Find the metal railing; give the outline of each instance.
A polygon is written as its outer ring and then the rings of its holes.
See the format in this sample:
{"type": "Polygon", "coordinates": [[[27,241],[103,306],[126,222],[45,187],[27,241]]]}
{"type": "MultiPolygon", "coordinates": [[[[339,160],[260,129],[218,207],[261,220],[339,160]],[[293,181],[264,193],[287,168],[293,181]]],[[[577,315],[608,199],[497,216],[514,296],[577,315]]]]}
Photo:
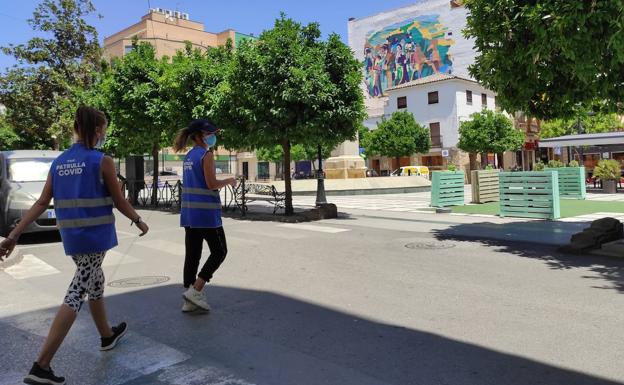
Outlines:
{"type": "Polygon", "coordinates": [[[438,148],[442,148],[443,146],[443,137],[440,135],[432,135],[431,137],[431,141],[432,147],[438,148]]]}
{"type": "MultiPolygon", "coordinates": [[[[136,207],[143,208],[158,208],[175,210],[179,211],[181,206],[182,187],[183,185],[181,181],[177,181],[173,184],[168,181],[158,183],[155,200],[153,195],[154,191],[153,183],[147,183],[143,181],[135,182],[128,181],[120,177],[120,185],[123,196],[132,204],[136,207]]],[[[224,210],[229,209],[234,201],[234,193],[230,185],[222,188],[222,205],[224,210]]]]}

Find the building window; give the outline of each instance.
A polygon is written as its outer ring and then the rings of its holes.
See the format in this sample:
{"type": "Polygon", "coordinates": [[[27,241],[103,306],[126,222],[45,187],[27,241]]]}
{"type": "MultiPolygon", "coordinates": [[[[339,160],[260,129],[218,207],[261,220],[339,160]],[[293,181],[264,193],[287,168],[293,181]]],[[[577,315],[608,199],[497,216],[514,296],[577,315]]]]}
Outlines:
{"type": "Polygon", "coordinates": [[[466,101],[468,105],[472,105],[473,101],[472,100],[472,91],[468,90],[466,90],[466,101]]]}
{"type": "Polygon", "coordinates": [[[431,141],[432,147],[442,148],[442,137],[440,133],[440,123],[438,122],[434,122],[429,124],[429,126],[431,141]]]}
{"type": "Polygon", "coordinates": [[[403,109],[407,108],[407,97],[403,96],[404,97],[398,97],[397,100],[397,108],[399,109],[403,109]]]}
{"type": "Polygon", "coordinates": [[[438,91],[433,91],[435,92],[429,92],[428,95],[428,104],[435,104],[439,103],[439,98],[438,91]]]}
{"type": "Polygon", "coordinates": [[[128,45],[124,46],[124,53],[127,54],[133,50],[133,45],[128,45]]]}
{"type": "Polygon", "coordinates": [[[258,162],[257,167],[257,178],[260,179],[268,179],[270,178],[269,167],[269,162],[258,162]]]}
{"type": "Polygon", "coordinates": [[[487,108],[487,94],[483,93],[482,92],[481,97],[482,108],[485,109],[487,108]]]}

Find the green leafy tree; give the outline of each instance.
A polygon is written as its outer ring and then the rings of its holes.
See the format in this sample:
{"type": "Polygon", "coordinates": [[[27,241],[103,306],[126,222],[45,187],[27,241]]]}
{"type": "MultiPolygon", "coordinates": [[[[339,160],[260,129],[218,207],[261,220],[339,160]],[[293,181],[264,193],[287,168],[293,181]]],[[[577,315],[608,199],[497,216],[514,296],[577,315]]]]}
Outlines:
{"type": "Polygon", "coordinates": [[[577,118],[559,119],[555,119],[543,122],[539,134],[542,139],[574,134],[579,133],[578,125],[580,120],[582,133],[601,133],[615,131],[620,131],[624,129],[624,125],[618,115],[611,113],[605,113],[599,112],[593,115],[589,115],[586,113],[581,113],[577,118]]]}
{"type": "MultiPolygon", "coordinates": [[[[162,82],[162,88],[164,95],[169,102],[170,119],[182,127],[194,119],[201,118],[214,118],[214,106],[219,95],[218,88],[223,82],[231,64],[233,48],[232,42],[228,40],[225,46],[205,49],[192,48],[191,42],[187,42],[185,49],[177,52],[172,58],[170,62],[164,63],[165,70],[162,82]]],[[[219,144],[229,149],[236,149],[236,143],[228,143],[220,140],[219,144]]]]}
{"type": "Polygon", "coordinates": [[[393,113],[390,119],[383,119],[375,130],[368,132],[361,141],[367,155],[377,155],[397,158],[397,162],[400,157],[410,156],[416,153],[427,153],[431,147],[430,134],[428,130],[423,126],[417,123],[415,119],[411,113],[406,111],[399,111],[393,113]]]}
{"type": "Polygon", "coordinates": [[[515,151],[521,148],[525,139],[524,133],[520,130],[514,128],[512,121],[502,113],[486,110],[471,115],[471,120],[462,122],[460,126],[458,148],[469,153],[471,170],[476,169],[476,154],[486,155],[490,153],[501,154],[506,151],[515,151]]]}
{"type": "Polygon", "coordinates": [[[0,151],[15,149],[15,145],[19,142],[20,138],[18,136],[13,130],[7,123],[4,116],[0,115],[0,151]]]}
{"type": "Polygon", "coordinates": [[[152,203],[156,202],[157,198],[158,168],[158,154],[161,146],[170,146],[178,129],[179,122],[173,121],[175,115],[171,112],[175,108],[163,87],[168,64],[168,58],[156,59],[154,47],[147,43],[138,43],[135,38],[132,51],[122,58],[113,61],[110,70],[102,77],[98,92],[102,97],[101,102],[110,116],[112,124],[109,130],[108,148],[117,156],[148,153],[152,155],[154,173],[152,203]]]}
{"type": "MultiPolygon", "coordinates": [[[[215,119],[224,129],[223,135],[227,143],[236,143],[239,148],[258,149],[280,145],[285,155],[283,161],[284,169],[288,169],[291,161],[291,147],[295,144],[310,146],[321,144],[334,146],[345,140],[354,138],[358,127],[365,115],[362,93],[360,87],[362,76],[360,66],[350,50],[336,34],[331,34],[326,41],[320,41],[320,28],[315,22],[304,26],[282,15],[271,29],[263,32],[257,41],[244,40],[235,52],[233,63],[227,74],[227,81],[221,86],[218,98],[220,107],[215,119]]],[[[291,179],[290,173],[285,173],[285,215],[293,214],[291,179]]]]}
{"type": "Polygon", "coordinates": [[[0,102],[7,107],[7,121],[20,135],[25,134],[24,141],[34,148],[48,148],[61,143],[67,143],[71,139],[73,127],[73,115],[77,106],[75,101],[76,95],[80,90],[91,86],[96,72],[100,70],[100,50],[96,29],[85,21],[85,17],[94,12],[94,8],[90,0],[42,0],[34,12],[32,18],[28,21],[33,30],[41,34],[24,44],[12,45],[2,48],[3,53],[15,57],[20,65],[7,70],[0,78],[0,102]],[[58,143],[53,140],[53,136],[57,137],[58,143]]]}
{"type": "Polygon", "coordinates": [[[621,32],[624,24],[620,16],[624,11],[624,3],[620,1],[518,0],[465,0],[468,11],[467,26],[463,34],[473,39],[478,54],[474,63],[470,68],[470,73],[488,88],[496,92],[499,105],[508,111],[524,111],[541,119],[572,116],[578,105],[589,105],[596,99],[604,101],[604,108],[616,110],[624,100],[624,89],[621,85],[621,78],[624,71],[624,36],[621,32]]]}

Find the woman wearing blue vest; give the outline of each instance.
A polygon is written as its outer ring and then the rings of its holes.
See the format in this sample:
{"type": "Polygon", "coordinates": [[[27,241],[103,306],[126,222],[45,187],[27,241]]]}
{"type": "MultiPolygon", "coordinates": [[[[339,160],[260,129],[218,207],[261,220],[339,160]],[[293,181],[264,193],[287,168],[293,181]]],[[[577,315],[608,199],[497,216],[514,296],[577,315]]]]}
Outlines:
{"type": "Polygon", "coordinates": [[[103,113],[90,107],[81,107],[77,110],[74,125],[76,143],[58,157],[53,163],[41,196],[33,206],[22,218],[18,225],[0,245],[0,260],[12,252],[22,231],[47,210],[53,197],[59,231],[66,254],[72,257],[77,267],[65,299],[54,320],[38,358],[24,382],[28,384],[64,384],[66,379],[55,375],[50,366],[51,361],[70,329],[87,295],[92,317],[100,335],[102,351],[113,349],[128,329],[125,321],[112,328],[108,323],[103,299],[104,277],[101,265],[106,252],[117,245],[113,204],[141,230],[141,236],[147,233],[148,227],[123,196],[119,187],[113,159],[96,150],[105,142],[107,121],[103,113]]]}
{"type": "Polygon", "coordinates": [[[221,217],[221,202],[218,190],[228,185],[236,187],[236,178],[230,178],[223,180],[217,180],[213,151],[216,141],[216,135],[218,128],[210,121],[203,119],[199,119],[191,122],[188,127],[180,130],[174,144],[174,151],[179,152],[185,149],[190,141],[194,146],[185,156],[183,167],[183,183],[181,207],[181,226],[185,228],[185,240],[184,287],[188,289],[183,294],[184,302],[182,312],[189,312],[199,309],[209,311],[210,307],[202,294],[202,290],[225,259],[227,252],[227,245],[221,217]],[[204,240],[208,243],[211,254],[199,273],[198,272],[204,240]]]}

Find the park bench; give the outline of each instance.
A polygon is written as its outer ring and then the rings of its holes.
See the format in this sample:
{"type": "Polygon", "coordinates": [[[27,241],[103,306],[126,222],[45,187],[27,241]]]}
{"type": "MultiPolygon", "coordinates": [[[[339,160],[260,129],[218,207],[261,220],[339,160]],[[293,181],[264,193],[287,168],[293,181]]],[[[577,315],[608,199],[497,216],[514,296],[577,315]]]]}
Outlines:
{"type": "Polygon", "coordinates": [[[244,216],[248,210],[248,204],[255,201],[265,201],[271,203],[273,206],[273,214],[277,213],[278,209],[284,209],[285,193],[278,192],[274,185],[263,183],[249,183],[243,178],[236,188],[232,190],[234,199],[236,205],[244,216]]]}

